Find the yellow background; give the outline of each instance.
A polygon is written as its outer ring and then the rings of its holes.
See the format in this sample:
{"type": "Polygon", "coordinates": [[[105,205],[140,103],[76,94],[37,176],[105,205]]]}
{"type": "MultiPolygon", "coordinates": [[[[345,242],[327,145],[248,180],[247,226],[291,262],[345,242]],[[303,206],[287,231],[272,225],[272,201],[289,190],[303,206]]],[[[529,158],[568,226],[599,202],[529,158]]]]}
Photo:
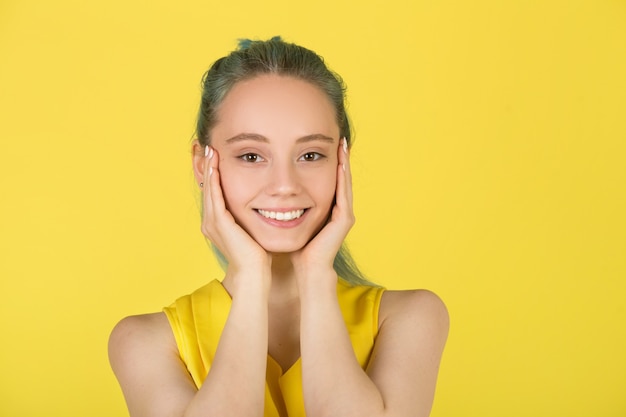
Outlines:
{"type": "Polygon", "coordinates": [[[349,239],[355,257],[372,279],[391,288],[430,288],[447,302],[452,322],[432,416],[520,416],[615,417],[626,416],[626,3],[622,1],[334,1],[139,1],[1,0],[0,15],[0,416],[126,416],[124,401],[106,359],[108,331],[125,315],[154,311],[221,274],[201,235],[189,154],[201,75],[211,62],[234,48],[236,38],[281,36],[320,52],[348,84],[350,109],[357,135],[353,154],[357,223],[349,239]]]}

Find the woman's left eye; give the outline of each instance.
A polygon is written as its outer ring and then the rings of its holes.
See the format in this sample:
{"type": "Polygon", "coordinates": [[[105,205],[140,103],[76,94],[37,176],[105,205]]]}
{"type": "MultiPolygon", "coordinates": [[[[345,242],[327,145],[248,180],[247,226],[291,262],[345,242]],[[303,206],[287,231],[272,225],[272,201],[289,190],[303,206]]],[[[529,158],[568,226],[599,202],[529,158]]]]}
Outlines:
{"type": "Polygon", "coordinates": [[[302,160],[307,161],[314,161],[318,160],[324,156],[319,153],[315,152],[306,152],[308,153],[304,153],[301,157],[302,160]]]}

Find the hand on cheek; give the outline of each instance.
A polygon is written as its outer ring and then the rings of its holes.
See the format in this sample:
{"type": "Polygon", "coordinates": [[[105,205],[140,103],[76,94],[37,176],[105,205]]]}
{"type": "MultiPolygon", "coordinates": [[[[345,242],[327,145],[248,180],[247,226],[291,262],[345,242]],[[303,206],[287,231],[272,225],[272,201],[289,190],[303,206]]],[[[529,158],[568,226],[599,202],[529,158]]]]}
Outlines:
{"type": "Polygon", "coordinates": [[[323,275],[336,278],[333,268],[334,259],[347,235],[355,221],[353,209],[351,175],[346,138],[342,138],[338,150],[337,180],[336,187],[335,203],[331,210],[328,222],[319,232],[304,248],[292,254],[292,258],[298,279],[306,280],[310,275],[314,281],[318,275],[323,275]]]}
{"type": "Polygon", "coordinates": [[[244,230],[238,225],[226,206],[220,180],[219,161],[219,153],[213,148],[207,146],[205,152],[203,187],[203,208],[202,233],[217,247],[227,260],[229,265],[229,270],[241,271],[246,269],[258,271],[258,267],[269,265],[269,257],[265,250],[244,230]]]}

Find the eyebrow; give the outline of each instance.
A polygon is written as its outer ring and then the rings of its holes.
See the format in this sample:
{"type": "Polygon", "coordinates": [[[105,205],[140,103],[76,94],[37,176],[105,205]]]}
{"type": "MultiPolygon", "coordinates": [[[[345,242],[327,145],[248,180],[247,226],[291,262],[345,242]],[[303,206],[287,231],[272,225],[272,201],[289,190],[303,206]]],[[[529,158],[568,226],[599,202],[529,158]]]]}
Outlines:
{"type": "MultiPolygon", "coordinates": [[[[269,139],[262,135],[251,133],[241,133],[230,138],[226,140],[226,143],[229,144],[242,141],[250,140],[260,142],[268,143],[269,139]]],[[[295,143],[304,143],[314,141],[321,141],[330,143],[334,143],[336,141],[334,139],[328,136],[321,134],[313,134],[298,138],[295,143]]]]}

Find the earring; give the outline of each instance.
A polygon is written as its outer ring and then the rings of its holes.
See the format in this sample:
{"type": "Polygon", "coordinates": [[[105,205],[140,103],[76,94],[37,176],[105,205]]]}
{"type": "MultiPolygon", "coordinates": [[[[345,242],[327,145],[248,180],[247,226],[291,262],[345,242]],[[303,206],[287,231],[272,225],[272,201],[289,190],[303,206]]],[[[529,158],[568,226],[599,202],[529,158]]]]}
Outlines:
{"type": "Polygon", "coordinates": [[[200,188],[204,187],[203,186],[203,182],[202,182],[199,184],[200,188]]]}

